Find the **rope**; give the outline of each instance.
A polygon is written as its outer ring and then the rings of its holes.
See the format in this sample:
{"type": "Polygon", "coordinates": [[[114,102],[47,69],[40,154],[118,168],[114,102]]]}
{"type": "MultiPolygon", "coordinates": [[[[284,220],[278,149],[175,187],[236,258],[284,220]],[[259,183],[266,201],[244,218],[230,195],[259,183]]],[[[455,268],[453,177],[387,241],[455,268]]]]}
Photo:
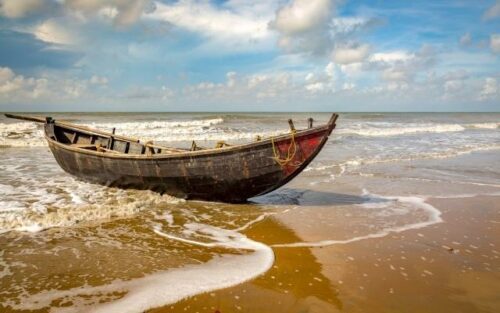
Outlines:
{"type": "Polygon", "coordinates": [[[225,146],[231,146],[231,144],[229,144],[224,141],[218,141],[215,147],[216,149],[223,148],[225,146]]]}
{"type": "Polygon", "coordinates": [[[297,149],[295,139],[295,135],[296,131],[292,129],[291,134],[291,142],[288,148],[287,154],[286,158],[282,159],[280,154],[277,150],[274,141],[274,137],[271,137],[271,139],[273,151],[275,161],[282,167],[288,164],[294,158],[297,151],[297,149]]]}

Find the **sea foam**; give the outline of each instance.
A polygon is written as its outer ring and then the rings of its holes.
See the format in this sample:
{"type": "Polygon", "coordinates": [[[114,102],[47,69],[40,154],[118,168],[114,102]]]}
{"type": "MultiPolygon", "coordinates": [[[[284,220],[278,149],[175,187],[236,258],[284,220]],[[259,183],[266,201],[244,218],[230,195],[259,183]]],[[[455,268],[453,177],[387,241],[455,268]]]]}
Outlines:
{"type": "Polygon", "coordinates": [[[350,128],[339,129],[336,133],[343,134],[352,134],[361,136],[376,137],[383,137],[422,133],[433,133],[456,132],[464,131],[467,128],[458,124],[411,124],[389,123],[381,123],[377,124],[371,123],[372,124],[360,125],[354,129],[354,127],[350,128]]]}
{"type": "MultiPolygon", "coordinates": [[[[117,134],[136,138],[146,141],[152,140],[156,142],[187,142],[192,140],[201,141],[218,141],[220,140],[231,141],[254,140],[257,136],[263,137],[269,137],[279,135],[289,131],[286,129],[270,130],[248,129],[244,128],[240,129],[223,126],[224,119],[220,118],[210,119],[187,121],[161,121],[125,122],[104,123],[100,122],[90,123],[75,123],[85,126],[109,132],[115,127],[117,134]]],[[[19,123],[0,123],[0,147],[15,147],[46,146],[41,125],[28,122],[21,122],[19,123]]]]}
{"type": "MultiPolygon", "coordinates": [[[[35,310],[49,307],[53,301],[64,299],[72,302],[75,306],[60,308],[52,308],[51,312],[142,312],[152,308],[174,303],[188,297],[202,293],[233,286],[252,279],[268,270],[274,262],[274,253],[269,246],[252,240],[239,232],[199,223],[189,223],[183,226],[192,232],[212,241],[204,242],[183,238],[166,233],[159,225],[154,226],[153,231],[160,236],[170,240],[175,240],[191,245],[203,246],[208,248],[219,247],[241,251],[240,255],[224,255],[216,257],[202,265],[191,265],[176,269],[162,271],[140,278],[125,281],[117,280],[109,284],[98,286],[91,286],[87,285],[67,290],[47,290],[31,295],[23,295],[18,303],[9,303],[14,309],[25,310],[35,310]],[[99,303],[99,299],[104,299],[114,293],[127,293],[121,298],[111,302],[99,303]]],[[[263,219],[258,216],[257,221],[263,219]]]]}
{"type": "Polygon", "coordinates": [[[412,223],[399,226],[388,227],[376,232],[364,235],[352,237],[347,239],[329,239],[313,242],[300,242],[281,244],[275,244],[271,247],[282,248],[305,247],[319,247],[343,244],[347,244],[363,240],[378,238],[384,237],[392,233],[398,233],[410,230],[418,229],[442,222],[441,213],[437,208],[427,203],[425,198],[413,196],[382,196],[368,193],[365,189],[364,194],[368,201],[361,206],[370,209],[380,209],[388,205],[384,203],[371,202],[370,199],[384,199],[389,200],[390,205],[396,205],[401,204],[408,205],[417,210],[421,210],[425,212],[427,216],[427,220],[419,221],[412,223]]]}

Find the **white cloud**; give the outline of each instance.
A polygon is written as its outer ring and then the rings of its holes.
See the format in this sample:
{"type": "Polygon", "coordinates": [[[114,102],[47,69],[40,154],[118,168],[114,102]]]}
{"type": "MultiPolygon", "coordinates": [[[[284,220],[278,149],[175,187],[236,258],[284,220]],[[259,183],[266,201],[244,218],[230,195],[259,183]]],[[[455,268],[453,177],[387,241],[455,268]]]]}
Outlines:
{"type": "Polygon", "coordinates": [[[13,71],[9,68],[0,68],[0,99],[7,97],[11,95],[15,92],[21,89],[25,86],[32,83],[31,79],[28,81],[24,79],[24,77],[19,75],[15,75],[13,71]]]}
{"type": "Polygon", "coordinates": [[[479,100],[489,100],[494,98],[498,96],[499,92],[499,86],[496,79],[492,77],[487,77],[484,82],[482,89],[479,95],[479,100]]]}
{"type": "Polygon", "coordinates": [[[14,77],[14,73],[10,68],[4,67],[0,67],[0,84],[2,84],[8,81],[14,77]]]}
{"type": "Polygon", "coordinates": [[[58,45],[72,45],[77,43],[76,35],[73,34],[68,31],[68,28],[61,25],[54,19],[48,19],[36,27],[33,32],[33,35],[38,39],[45,42],[58,45]]]}
{"type": "Polygon", "coordinates": [[[367,19],[360,17],[336,17],[331,20],[330,24],[331,30],[334,34],[348,34],[353,32],[361,27],[367,23],[367,19]]]}
{"type": "Polygon", "coordinates": [[[492,34],[490,38],[490,46],[491,50],[495,53],[500,53],[500,34],[492,34]]]}
{"type": "Polygon", "coordinates": [[[342,90],[352,90],[357,86],[353,83],[351,82],[347,82],[342,85],[342,90]]]}
{"type": "Polygon", "coordinates": [[[15,103],[18,102],[23,103],[36,101],[46,101],[55,102],[69,100],[73,101],[83,99],[88,99],[96,96],[94,92],[98,86],[107,84],[108,79],[102,76],[95,75],[88,79],[80,79],[67,75],[61,75],[61,73],[42,73],[41,75],[30,77],[26,77],[17,74],[9,68],[5,67],[0,67],[0,103],[5,102],[15,103]]]}
{"type": "Polygon", "coordinates": [[[21,88],[22,88],[25,83],[24,77],[20,76],[16,76],[15,74],[10,68],[6,67],[0,67],[0,96],[4,96],[10,94],[15,91],[21,88]]]}
{"type": "Polygon", "coordinates": [[[380,52],[372,54],[363,65],[363,70],[380,72],[382,80],[394,83],[408,83],[413,81],[418,74],[430,68],[435,60],[435,52],[430,46],[424,45],[419,51],[412,53],[402,50],[380,52]]]}
{"type": "Polygon", "coordinates": [[[335,63],[342,64],[348,64],[360,62],[364,61],[369,54],[370,46],[366,44],[361,45],[341,47],[337,47],[333,50],[332,54],[332,58],[335,63]]]}
{"type": "Polygon", "coordinates": [[[97,9],[97,15],[106,20],[107,19],[111,21],[112,21],[116,18],[119,13],[118,9],[116,7],[112,6],[104,6],[104,7],[97,9]]]}
{"type": "Polygon", "coordinates": [[[447,94],[458,91],[459,90],[462,88],[463,88],[463,81],[459,80],[450,80],[445,82],[444,87],[445,93],[447,94]]]}
{"type": "Polygon", "coordinates": [[[175,95],[174,91],[166,86],[157,87],[149,86],[134,86],[127,89],[124,95],[120,96],[120,98],[124,98],[135,101],[134,102],[138,101],[152,101],[163,100],[163,101],[171,99],[175,95]]]}
{"type": "Polygon", "coordinates": [[[0,15],[10,18],[19,18],[39,11],[43,8],[44,4],[44,0],[0,0],[0,15]]]}
{"type": "Polygon", "coordinates": [[[357,63],[344,64],[340,65],[340,69],[343,74],[350,78],[358,76],[362,71],[363,69],[363,63],[359,62],[355,62],[357,63]]]}
{"type": "Polygon", "coordinates": [[[275,48],[276,34],[268,28],[268,23],[273,17],[278,5],[278,0],[263,1],[259,0],[252,2],[237,0],[233,0],[217,5],[207,1],[183,0],[171,3],[156,3],[156,10],[142,16],[147,21],[165,22],[169,27],[195,33],[204,39],[196,48],[194,53],[205,56],[214,54],[220,56],[237,52],[260,51],[268,51],[275,48]]]}
{"type": "Polygon", "coordinates": [[[334,63],[330,61],[325,67],[322,71],[310,72],[305,76],[304,83],[304,87],[309,93],[316,94],[322,92],[335,92],[336,74],[336,67],[334,63]]]}
{"type": "Polygon", "coordinates": [[[325,68],[325,72],[330,78],[334,78],[335,74],[335,64],[333,62],[329,62],[325,68]]]}
{"type": "Polygon", "coordinates": [[[276,15],[276,19],[272,22],[272,26],[280,32],[288,35],[307,32],[317,27],[326,21],[330,15],[330,11],[332,6],[332,1],[328,0],[293,0],[290,4],[286,5],[279,10],[276,15]]]}
{"type": "Polygon", "coordinates": [[[329,30],[332,36],[336,41],[341,40],[347,40],[351,38],[356,33],[370,29],[374,27],[382,24],[382,21],[378,19],[356,16],[349,16],[345,17],[339,16],[331,19],[330,23],[328,24],[329,30]]]}
{"type": "Polygon", "coordinates": [[[274,98],[287,98],[296,93],[300,90],[292,81],[291,74],[286,72],[266,73],[261,73],[243,76],[238,75],[236,72],[228,72],[226,75],[226,82],[222,83],[204,82],[184,87],[183,92],[184,97],[199,99],[206,101],[230,101],[241,102],[242,98],[248,101],[249,99],[258,100],[274,98]]]}
{"type": "Polygon", "coordinates": [[[232,87],[234,87],[236,83],[237,73],[235,72],[229,72],[226,74],[227,82],[227,86],[231,88],[232,87]]]}
{"type": "Polygon", "coordinates": [[[324,56],[330,51],[333,43],[333,38],[330,33],[328,23],[335,12],[334,8],[336,0],[293,0],[278,10],[274,19],[269,23],[269,27],[279,33],[278,46],[288,53],[297,53],[309,55],[319,55],[324,56]]]}
{"type": "Polygon", "coordinates": [[[165,21],[170,23],[180,28],[210,37],[217,37],[249,40],[263,38],[269,36],[267,25],[269,18],[256,16],[250,12],[242,13],[229,10],[222,10],[205,1],[199,2],[186,0],[170,4],[157,3],[155,11],[144,16],[150,19],[165,21]]]}
{"type": "Polygon", "coordinates": [[[465,83],[463,79],[457,78],[459,79],[450,79],[445,81],[443,85],[444,93],[442,97],[442,99],[447,99],[456,98],[462,96],[463,94],[465,83]]]}
{"type": "Polygon", "coordinates": [[[107,85],[109,81],[107,80],[109,79],[103,76],[94,75],[90,78],[89,82],[94,85],[107,85]]]}
{"type": "Polygon", "coordinates": [[[80,13],[88,16],[93,15],[99,16],[112,21],[116,25],[121,26],[125,26],[133,24],[140,18],[143,13],[154,11],[155,7],[151,0],[104,0],[106,1],[98,0],[66,0],[62,3],[68,10],[80,13]]]}
{"type": "Polygon", "coordinates": [[[469,46],[472,42],[472,38],[470,32],[467,32],[461,36],[459,40],[460,45],[465,46],[469,46]]]}
{"type": "Polygon", "coordinates": [[[314,93],[322,91],[325,89],[325,83],[321,82],[313,82],[315,83],[307,84],[305,87],[309,92],[314,93]]]}
{"type": "Polygon", "coordinates": [[[394,69],[393,68],[389,68],[389,69],[384,70],[382,74],[382,78],[387,81],[406,81],[410,80],[409,74],[407,71],[394,69]]]}
{"type": "Polygon", "coordinates": [[[399,51],[384,52],[376,53],[372,54],[369,59],[370,62],[378,62],[391,63],[391,64],[399,62],[405,62],[415,57],[415,55],[407,52],[399,50],[399,51]]]}
{"type": "Polygon", "coordinates": [[[500,0],[497,0],[495,4],[486,11],[483,16],[483,19],[488,20],[494,19],[500,17],[500,0]]]}

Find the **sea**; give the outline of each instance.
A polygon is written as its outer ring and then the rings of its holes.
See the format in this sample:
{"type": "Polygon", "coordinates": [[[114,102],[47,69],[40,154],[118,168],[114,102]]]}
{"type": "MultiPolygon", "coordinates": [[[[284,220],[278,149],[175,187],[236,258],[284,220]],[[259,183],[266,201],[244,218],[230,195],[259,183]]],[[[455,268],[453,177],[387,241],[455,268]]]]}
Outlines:
{"type": "MultiPolygon", "coordinates": [[[[64,172],[55,161],[43,137],[42,125],[0,117],[0,312],[142,312],[157,308],[168,308],[182,300],[255,281],[276,267],[276,249],[312,249],[381,239],[391,235],[423,230],[447,222],[442,210],[429,199],[462,199],[485,195],[500,200],[500,113],[340,113],[336,128],[324,148],[314,161],[293,181],[270,194],[251,199],[243,204],[191,201],[149,191],[125,190],[92,184],[78,179],[64,172]]],[[[307,128],[307,119],[312,116],[315,126],[326,123],[331,114],[325,113],[36,113],[108,131],[116,127],[116,133],[172,146],[189,147],[194,139],[198,146],[212,147],[220,140],[236,144],[289,132],[287,120],[291,117],[297,129],[307,128]]],[[[252,296],[239,295],[231,301],[244,312],[253,312],[252,296]]],[[[331,297],[307,294],[307,285],[293,295],[298,300],[314,296],[339,308],[331,297]]],[[[488,261],[495,274],[500,267],[498,257],[488,261]]],[[[264,286],[259,287],[273,293],[280,289],[264,286]]],[[[334,282],[325,273],[319,280],[334,282]]],[[[215,304],[204,312],[214,312],[215,304]]]]}

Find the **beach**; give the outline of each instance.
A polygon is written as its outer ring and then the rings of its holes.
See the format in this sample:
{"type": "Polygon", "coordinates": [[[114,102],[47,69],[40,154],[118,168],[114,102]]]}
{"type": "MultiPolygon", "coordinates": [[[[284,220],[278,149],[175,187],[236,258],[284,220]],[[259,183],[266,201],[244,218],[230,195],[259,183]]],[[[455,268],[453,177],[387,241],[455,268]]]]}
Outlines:
{"type": "MultiPolygon", "coordinates": [[[[238,205],[184,200],[148,191],[123,190],[90,184],[71,177],[59,168],[43,140],[39,125],[0,118],[0,308],[4,312],[144,312],[497,312],[500,308],[500,122],[500,114],[458,113],[346,113],[340,115],[336,129],[323,150],[301,175],[274,192],[238,205]]],[[[117,133],[180,146],[190,146],[191,138],[206,147],[220,140],[237,143],[251,141],[258,135],[267,137],[288,131],[287,118],[292,117],[297,128],[305,128],[310,115],[318,126],[327,121],[329,114],[278,113],[266,114],[237,113],[81,114],[57,113],[52,116],[103,129],[117,128],[117,133]]]]}

